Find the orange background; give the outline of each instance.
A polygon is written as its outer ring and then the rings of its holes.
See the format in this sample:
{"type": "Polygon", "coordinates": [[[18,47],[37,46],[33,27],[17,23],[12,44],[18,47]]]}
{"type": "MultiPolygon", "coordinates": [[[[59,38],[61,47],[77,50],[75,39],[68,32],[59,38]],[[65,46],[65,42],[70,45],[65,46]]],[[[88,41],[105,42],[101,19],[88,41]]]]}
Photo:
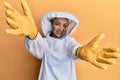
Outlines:
{"type": "MultiPolygon", "coordinates": [[[[120,47],[120,0],[27,0],[39,31],[40,32],[42,31],[41,30],[39,26],[39,18],[43,15],[48,12],[55,11],[64,11],[69,12],[75,15],[80,19],[81,23],[80,27],[75,31],[72,35],[77,41],[83,44],[85,44],[93,38],[93,37],[102,32],[106,34],[105,40],[101,41],[100,45],[106,47],[116,46],[120,47]]],[[[41,61],[32,56],[25,48],[24,43],[24,36],[12,36],[5,33],[5,29],[9,28],[9,27],[5,21],[6,21],[5,11],[6,11],[5,7],[3,6],[4,0],[0,0],[0,80],[37,80],[39,72],[39,69],[41,61]]],[[[120,59],[118,59],[116,64],[112,66],[108,66],[108,70],[102,70],[95,67],[89,63],[88,63],[84,61],[80,61],[75,63],[76,64],[77,76],[77,80],[120,80],[120,59]]],[[[20,3],[20,0],[6,0],[8,2],[12,4],[19,12],[23,13],[20,3]]]]}

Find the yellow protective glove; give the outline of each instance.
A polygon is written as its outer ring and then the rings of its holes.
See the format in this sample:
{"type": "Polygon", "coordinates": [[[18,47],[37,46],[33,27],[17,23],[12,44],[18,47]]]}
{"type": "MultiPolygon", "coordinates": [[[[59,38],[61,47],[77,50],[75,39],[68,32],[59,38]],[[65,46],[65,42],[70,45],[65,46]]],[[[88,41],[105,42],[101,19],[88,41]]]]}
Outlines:
{"type": "Polygon", "coordinates": [[[37,34],[37,29],[33,18],[31,12],[27,3],[25,0],[22,0],[21,4],[24,12],[23,16],[22,14],[21,14],[12,7],[9,3],[5,2],[4,4],[7,9],[6,13],[7,19],[7,21],[8,25],[12,28],[10,29],[6,29],[6,33],[8,33],[14,35],[23,35],[27,36],[31,39],[35,38],[37,34]]]}
{"type": "Polygon", "coordinates": [[[119,48],[112,47],[110,48],[103,48],[99,47],[99,42],[104,38],[105,34],[103,33],[101,34],[100,34],[97,36],[87,44],[77,49],[77,54],[76,54],[78,57],[91,63],[97,67],[103,69],[107,69],[107,65],[106,67],[103,63],[110,64],[115,64],[115,60],[119,57],[120,57],[120,55],[119,48]]]}

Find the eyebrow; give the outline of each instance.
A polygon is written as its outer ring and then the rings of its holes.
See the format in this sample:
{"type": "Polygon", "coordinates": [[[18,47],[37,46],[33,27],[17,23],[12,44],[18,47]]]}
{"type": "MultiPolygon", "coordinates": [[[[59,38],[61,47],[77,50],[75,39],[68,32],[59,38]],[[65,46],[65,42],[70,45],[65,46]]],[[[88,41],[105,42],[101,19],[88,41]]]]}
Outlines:
{"type": "MultiPolygon", "coordinates": [[[[54,22],[57,22],[61,23],[61,22],[57,20],[54,22]]],[[[67,22],[63,23],[66,24],[70,24],[67,22]]]]}

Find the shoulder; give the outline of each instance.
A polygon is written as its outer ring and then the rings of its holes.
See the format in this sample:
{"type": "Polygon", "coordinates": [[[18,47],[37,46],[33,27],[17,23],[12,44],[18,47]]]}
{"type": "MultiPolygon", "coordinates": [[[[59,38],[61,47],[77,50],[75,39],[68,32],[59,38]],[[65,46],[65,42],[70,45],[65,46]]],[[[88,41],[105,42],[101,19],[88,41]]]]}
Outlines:
{"type": "Polygon", "coordinates": [[[71,42],[76,41],[75,38],[71,37],[68,37],[68,41],[71,42]]]}

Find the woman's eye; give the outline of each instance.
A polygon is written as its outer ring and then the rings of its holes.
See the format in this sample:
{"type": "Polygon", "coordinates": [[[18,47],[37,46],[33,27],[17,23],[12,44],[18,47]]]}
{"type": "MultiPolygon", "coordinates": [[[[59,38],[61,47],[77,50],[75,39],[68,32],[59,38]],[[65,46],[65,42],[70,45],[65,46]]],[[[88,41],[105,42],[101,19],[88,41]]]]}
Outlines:
{"type": "Polygon", "coordinates": [[[55,23],[55,25],[60,25],[60,23],[55,23]]]}
{"type": "Polygon", "coordinates": [[[68,25],[62,25],[66,28],[68,25]]]}

